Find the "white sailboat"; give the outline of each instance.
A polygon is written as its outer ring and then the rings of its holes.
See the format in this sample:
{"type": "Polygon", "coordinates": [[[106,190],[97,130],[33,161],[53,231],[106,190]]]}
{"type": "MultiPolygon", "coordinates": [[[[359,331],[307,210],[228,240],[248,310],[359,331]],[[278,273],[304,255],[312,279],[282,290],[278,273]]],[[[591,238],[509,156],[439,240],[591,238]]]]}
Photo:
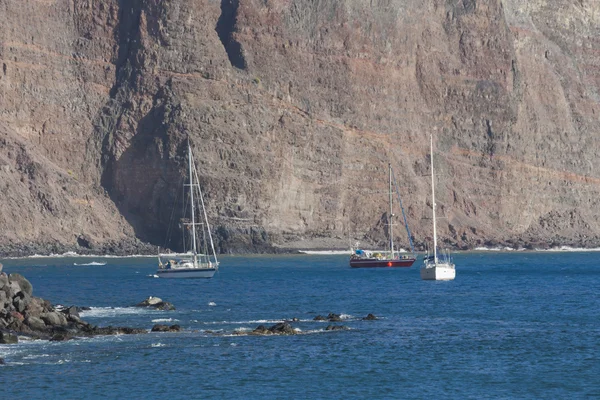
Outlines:
{"type": "Polygon", "coordinates": [[[189,184],[189,202],[191,213],[189,222],[184,223],[184,233],[185,227],[189,227],[191,234],[191,251],[184,253],[159,254],[158,259],[158,263],[159,267],[157,273],[158,277],[163,278],[212,278],[218,268],[219,263],[217,259],[206,211],[202,192],[200,186],[190,144],[188,139],[188,162],[189,184]],[[197,229],[202,226],[203,238],[203,252],[199,252],[198,246],[197,229]],[[196,207],[200,208],[203,219],[203,222],[196,222],[196,207]]]}
{"type": "Polygon", "coordinates": [[[455,266],[450,257],[449,253],[442,254],[438,254],[437,247],[436,213],[435,215],[436,208],[434,182],[433,155],[433,144],[432,135],[430,136],[431,154],[431,172],[432,202],[433,224],[433,255],[427,255],[420,270],[420,275],[423,280],[453,280],[455,277],[455,266]]]}

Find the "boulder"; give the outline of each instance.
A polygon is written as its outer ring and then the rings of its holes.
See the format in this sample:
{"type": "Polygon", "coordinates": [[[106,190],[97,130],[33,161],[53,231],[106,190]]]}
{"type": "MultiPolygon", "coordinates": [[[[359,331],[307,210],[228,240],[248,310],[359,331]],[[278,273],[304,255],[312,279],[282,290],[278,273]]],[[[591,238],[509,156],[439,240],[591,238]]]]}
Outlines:
{"type": "Polygon", "coordinates": [[[44,313],[50,312],[49,302],[37,297],[32,297],[30,302],[26,307],[24,312],[26,316],[30,316],[39,317],[44,313]]]}
{"type": "Polygon", "coordinates": [[[366,317],[363,318],[363,320],[377,320],[378,318],[373,314],[369,313],[366,317]]]}
{"type": "Polygon", "coordinates": [[[0,273],[0,289],[2,289],[6,286],[7,286],[9,282],[8,280],[8,276],[4,273],[0,273]]]}
{"type": "Polygon", "coordinates": [[[14,344],[18,343],[18,338],[17,336],[13,334],[8,332],[0,331],[0,344],[14,344]]]}
{"type": "MultiPolygon", "coordinates": [[[[17,282],[19,285],[22,291],[26,292],[29,296],[31,296],[33,291],[33,288],[31,284],[26,278],[21,275],[17,273],[12,273],[7,277],[9,278],[9,282],[17,282]]],[[[17,293],[19,292],[14,292],[17,293]]]]}
{"type": "Polygon", "coordinates": [[[14,310],[10,312],[10,316],[14,319],[21,321],[25,320],[24,319],[24,316],[20,313],[14,310]]]}
{"type": "Polygon", "coordinates": [[[40,318],[38,317],[32,316],[28,316],[24,321],[25,324],[29,326],[32,330],[37,331],[43,331],[47,329],[45,322],[40,318]]]}
{"type": "Polygon", "coordinates": [[[328,319],[320,315],[318,315],[312,320],[319,321],[325,321],[328,319]]]}
{"type": "Polygon", "coordinates": [[[164,302],[161,298],[155,297],[150,296],[150,297],[143,301],[137,304],[136,303],[136,307],[149,307],[154,308],[158,310],[175,310],[175,308],[173,304],[168,302],[164,302]]]}
{"type": "Polygon", "coordinates": [[[31,297],[27,292],[23,291],[21,291],[14,296],[13,300],[13,304],[15,307],[16,311],[17,311],[23,314],[26,309],[26,308],[31,301],[31,297]]]}
{"type": "Polygon", "coordinates": [[[6,295],[6,292],[0,289],[0,309],[4,309],[5,307],[5,305],[8,299],[6,295]]]}
{"type": "Polygon", "coordinates": [[[3,265],[1,262],[0,264],[0,271],[1,273],[3,269],[3,265]]]}
{"type": "Polygon", "coordinates": [[[11,298],[13,297],[22,290],[18,281],[10,281],[10,278],[9,281],[8,285],[4,287],[5,292],[7,293],[7,297],[11,298]]]}
{"type": "Polygon", "coordinates": [[[5,363],[4,359],[0,357],[0,365],[5,365],[5,363]]]}
{"type": "Polygon", "coordinates": [[[156,305],[157,304],[162,303],[162,299],[155,297],[151,296],[136,305],[138,307],[151,307],[156,305]]]}
{"type": "Polygon", "coordinates": [[[45,325],[54,326],[62,326],[67,325],[67,320],[65,316],[61,313],[60,312],[52,311],[53,312],[48,312],[41,315],[40,318],[47,324],[45,325]]]}
{"type": "Polygon", "coordinates": [[[79,309],[81,308],[75,306],[71,306],[60,311],[68,317],[71,316],[80,317],[79,313],[79,309]]]}

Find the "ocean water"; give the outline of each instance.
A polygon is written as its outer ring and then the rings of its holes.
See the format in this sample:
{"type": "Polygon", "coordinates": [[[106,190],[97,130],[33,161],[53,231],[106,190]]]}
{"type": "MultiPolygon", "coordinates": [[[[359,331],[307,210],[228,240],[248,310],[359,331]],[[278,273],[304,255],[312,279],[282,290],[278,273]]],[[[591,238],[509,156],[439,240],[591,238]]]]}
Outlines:
{"type": "Polygon", "coordinates": [[[16,345],[0,345],[0,355],[7,364],[0,366],[0,380],[3,398],[138,398],[203,399],[212,398],[435,399],[600,399],[600,253],[572,252],[480,252],[456,254],[457,276],[453,282],[421,281],[417,262],[411,269],[351,269],[343,255],[223,256],[219,273],[212,280],[166,280],[154,278],[155,258],[46,258],[2,260],[5,272],[20,272],[32,282],[35,295],[51,300],[53,304],[89,306],[93,309],[82,314],[82,319],[100,326],[130,326],[150,329],[155,323],[181,324],[181,333],[155,333],[88,338],[64,342],[22,341],[16,345]],[[261,324],[268,326],[293,317],[301,320],[291,324],[302,331],[300,335],[259,337],[242,335],[261,324]],[[152,311],[130,307],[150,296],[157,296],[176,305],[176,311],[152,311]],[[329,322],[315,322],[314,316],[341,313],[348,331],[324,331],[329,322]],[[381,318],[376,321],[361,320],[370,312],[381,318]]]}

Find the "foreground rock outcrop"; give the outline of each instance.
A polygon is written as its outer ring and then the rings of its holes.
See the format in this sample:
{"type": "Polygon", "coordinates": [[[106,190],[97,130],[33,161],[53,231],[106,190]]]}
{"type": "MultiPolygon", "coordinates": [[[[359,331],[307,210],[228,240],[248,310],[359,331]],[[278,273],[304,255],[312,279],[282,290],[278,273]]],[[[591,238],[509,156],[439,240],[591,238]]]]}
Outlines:
{"type": "MultiPolygon", "coordinates": [[[[167,241],[165,225],[182,217],[171,212],[178,200],[187,137],[192,141],[218,248],[220,252],[256,252],[306,248],[344,248],[356,240],[376,246],[386,242],[386,164],[392,162],[401,191],[407,218],[419,248],[431,234],[428,171],[430,133],[434,136],[438,176],[439,236],[446,245],[466,249],[480,246],[543,247],[562,245],[600,246],[600,168],[599,115],[600,3],[596,1],[546,0],[399,0],[367,2],[352,0],[222,0],[124,1],[62,2],[3,0],[0,18],[0,193],[0,254],[60,253],[69,250],[85,253],[154,253],[150,244],[175,248],[182,246],[178,231],[167,241]]],[[[399,233],[396,241],[407,248],[409,240],[399,233]]]]}
{"type": "Polygon", "coordinates": [[[68,340],[76,336],[85,336],[147,333],[147,329],[126,327],[99,327],[91,325],[80,318],[79,313],[82,309],[77,307],[59,308],[52,305],[49,301],[33,296],[33,288],[30,282],[20,274],[12,273],[8,275],[4,272],[0,272],[0,343],[8,344],[17,343],[19,335],[37,339],[44,339],[56,341],[68,340]]]}

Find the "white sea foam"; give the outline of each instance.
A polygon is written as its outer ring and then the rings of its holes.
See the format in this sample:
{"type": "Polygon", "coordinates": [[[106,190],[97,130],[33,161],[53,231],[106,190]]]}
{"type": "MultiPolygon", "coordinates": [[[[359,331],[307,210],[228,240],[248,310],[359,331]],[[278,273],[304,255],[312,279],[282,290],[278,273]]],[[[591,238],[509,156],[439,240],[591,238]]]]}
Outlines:
{"type": "Polygon", "coordinates": [[[349,250],[300,250],[297,252],[302,254],[317,255],[336,255],[349,254],[352,252],[349,250]]]}
{"type": "Polygon", "coordinates": [[[536,249],[536,251],[557,252],[595,252],[600,251],[600,248],[592,248],[588,249],[584,248],[575,248],[568,246],[563,246],[559,247],[555,247],[548,249],[536,249]]]}
{"type": "Polygon", "coordinates": [[[176,322],[180,321],[178,319],[170,318],[161,318],[159,319],[154,319],[151,321],[155,323],[164,322],[176,322]]]}
{"type": "Polygon", "coordinates": [[[156,255],[141,255],[143,254],[121,256],[115,255],[88,254],[79,254],[75,252],[67,252],[60,254],[54,254],[54,253],[47,255],[35,254],[28,256],[20,257],[22,256],[14,257],[6,257],[6,259],[26,259],[49,258],[105,258],[114,259],[137,258],[156,258],[156,255]]]}
{"type": "Polygon", "coordinates": [[[107,264],[106,262],[91,262],[89,263],[73,263],[73,265],[78,266],[103,266],[107,264]]]}
{"type": "Polygon", "coordinates": [[[515,249],[510,247],[495,247],[491,248],[485,247],[478,247],[473,250],[475,251],[488,251],[492,252],[509,251],[515,251],[515,249]]]}
{"type": "Polygon", "coordinates": [[[283,320],[250,320],[248,321],[196,321],[198,322],[205,325],[213,325],[232,324],[236,325],[249,324],[265,324],[272,323],[274,324],[283,322],[283,320]]]}
{"type": "Polygon", "coordinates": [[[119,315],[140,314],[144,314],[159,313],[159,311],[151,309],[139,307],[91,307],[91,310],[84,310],[79,313],[82,318],[87,317],[114,317],[119,315]]]}
{"type": "Polygon", "coordinates": [[[152,343],[151,346],[151,347],[155,348],[153,347],[166,347],[166,344],[160,343],[152,343]]]}
{"type": "Polygon", "coordinates": [[[211,302],[208,303],[208,306],[216,306],[216,303],[211,301],[211,302]]]}

